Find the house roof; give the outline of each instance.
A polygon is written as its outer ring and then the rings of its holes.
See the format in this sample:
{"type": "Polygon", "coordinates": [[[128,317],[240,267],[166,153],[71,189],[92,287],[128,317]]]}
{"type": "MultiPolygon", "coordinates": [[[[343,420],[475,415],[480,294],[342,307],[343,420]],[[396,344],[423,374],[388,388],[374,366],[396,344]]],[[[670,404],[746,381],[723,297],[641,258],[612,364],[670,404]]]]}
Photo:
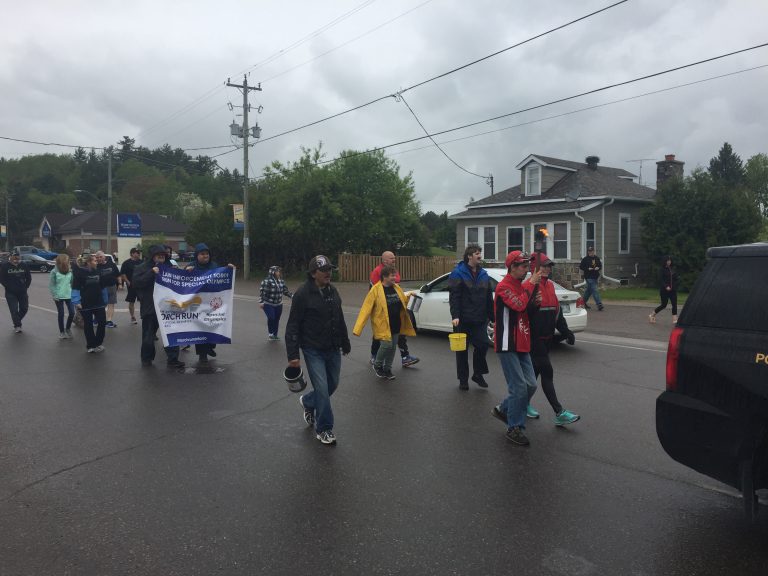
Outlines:
{"type": "Polygon", "coordinates": [[[600,166],[595,170],[590,168],[586,164],[537,155],[531,155],[517,166],[522,168],[532,161],[537,161],[545,165],[567,169],[562,178],[539,196],[525,196],[520,184],[468,204],[465,211],[452,215],[451,218],[466,218],[499,215],[509,216],[516,215],[581,211],[587,210],[609,198],[647,203],[653,202],[656,190],[635,183],[628,179],[632,174],[622,169],[600,166]]]}
{"type": "MultiPolygon", "coordinates": [[[[105,212],[85,212],[77,215],[64,215],[69,218],[64,223],[57,226],[48,218],[49,222],[53,228],[52,233],[57,235],[70,234],[79,234],[82,230],[96,234],[106,234],[107,224],[107,216],[105,212]]],[[[143,235],[161,234],[175,236],[182,236],[187,232],[188,226],[181,222],[152,213],[140,213],[143,235]]],[[[113,234],[117,235],[117,226],[114,222],[113,229],[113,234]]]]}

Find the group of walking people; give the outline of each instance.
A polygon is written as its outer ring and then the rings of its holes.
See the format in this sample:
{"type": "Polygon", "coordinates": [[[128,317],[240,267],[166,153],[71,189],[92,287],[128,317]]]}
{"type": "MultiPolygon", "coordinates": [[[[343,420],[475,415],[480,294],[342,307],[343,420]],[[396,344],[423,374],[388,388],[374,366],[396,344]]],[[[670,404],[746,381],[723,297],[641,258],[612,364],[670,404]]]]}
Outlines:
{"type": "MultiPolygon", "coordinates": [[[[533,261],[535,269],[527,280],[532,258],[523,251],[511,251],[505,262],[507,274],[494,291],[490,278],[481,265],[482,250],[478,245],[466,247],[463,258],[449,276],[449,300],[452,323],[456,330],[465,333],[473,349],[472,373],[470,377],[468,349],[456,352],[456,367],[460,390],[468,391],[470,379],[483,389],[489,386],[484,377],[489,371],[486,357],[489,345],[486,327],[490,321],[495,330],[494,346],[501,363],[509,394],[491,413],[507,425],[507,439],[518,445],[529,445],[524,431],[526,418],[538,418],[539,414],[529,404],[537,386],[537,377],[541,376],[542,386],[555,414],[554,424],[564,426],[576,422],[581,417],[562,408],[556,395],[549,353],[556,328],[569,344],[575,344],[575,337],[568,327],[549,277],[554,263],[545,254],[537,254],[533,261]]],[[[331,398],[339,383],[342,356],[352,350],[341,307],[341,297],[331,282],[332,271],[336,268],[328,257],[319,254],[310,261],[306,281],[295,293],[286,328],[286,347],[289,367],[300,368],[302,352],[313,389],[299,398],[307,426],[314,426],[317,439],[324,444],[336,444],[331,398]]],[[[395,379],[392,366],[396,350],[408,346],[403,338],[416,335],[414,319],[407,306],[412,293],[401,290],[392,252],[385,252],[374,283],[364,299],[352,332],[358,337],[369,320],[378,345],[371,359],[375,376],[389,380],[395,379]]]]}

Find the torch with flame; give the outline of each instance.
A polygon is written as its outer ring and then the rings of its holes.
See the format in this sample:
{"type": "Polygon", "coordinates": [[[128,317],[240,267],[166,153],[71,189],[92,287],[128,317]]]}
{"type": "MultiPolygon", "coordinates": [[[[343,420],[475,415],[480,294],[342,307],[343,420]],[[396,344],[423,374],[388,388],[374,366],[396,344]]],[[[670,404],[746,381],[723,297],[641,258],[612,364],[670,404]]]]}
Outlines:
{"type": "Polygon", "coordinates": [[[545,239],[549,236],[546,227],[543,227],[535,231],[534,240],[534,256],[536,259],[536,265],[535,270],[538,271],[540,267],[541,256],[540,255],[544,248],[545,239]]]}

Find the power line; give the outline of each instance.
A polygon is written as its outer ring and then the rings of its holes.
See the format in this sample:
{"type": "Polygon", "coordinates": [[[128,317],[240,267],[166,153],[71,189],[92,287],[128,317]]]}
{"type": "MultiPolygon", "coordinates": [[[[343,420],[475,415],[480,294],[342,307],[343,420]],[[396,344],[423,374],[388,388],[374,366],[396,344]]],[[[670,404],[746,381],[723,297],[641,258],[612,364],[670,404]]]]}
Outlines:
{"type": "MultiPolygon", "coordinates": [[[[443,73],[400,90],[400,94],[456,72],[519,46],[557,31],[629,1],[630,0],[620,0],[620,1],[608,6],[551,29],[508,47],[443,73]]],[[[396,94],[388,94],[365,103],[332,115],[274,135],[261,140],[262,143],[324,122],[355,111],[389,98],[394,98],[396,94]]]]}
{"type": "Polygon", "coordinates": [[[428,131],[410,106],[407,102],[402,94],[397,94],[411,113],[424,132],[438,150],[451,162],[458,168],[468,174],[482,178],[487,179],[488,176],[477,174],[466,169],[460,165],[447,154],[434,139],[430,136],[428,131]]]}

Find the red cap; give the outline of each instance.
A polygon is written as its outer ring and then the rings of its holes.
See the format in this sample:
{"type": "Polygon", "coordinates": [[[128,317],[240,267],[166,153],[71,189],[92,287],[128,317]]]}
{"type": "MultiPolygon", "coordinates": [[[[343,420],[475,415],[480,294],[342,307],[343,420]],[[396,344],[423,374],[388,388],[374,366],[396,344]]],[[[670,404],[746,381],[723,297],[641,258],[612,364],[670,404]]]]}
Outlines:
{"type": "Polygon", "coordinates": [[[544,253],[538,252],[540,253],[534,253],[531,259],[532,266],[544,266],[552,264],[553,266],[554,262],[544,253]]]}
{"type": "Polygon", "coordinates": [[[528,252],[516,250],[509,253],[505,260],[505,265],[508,269],[512,264],[519,264],[531,261],[528,252]]]}

